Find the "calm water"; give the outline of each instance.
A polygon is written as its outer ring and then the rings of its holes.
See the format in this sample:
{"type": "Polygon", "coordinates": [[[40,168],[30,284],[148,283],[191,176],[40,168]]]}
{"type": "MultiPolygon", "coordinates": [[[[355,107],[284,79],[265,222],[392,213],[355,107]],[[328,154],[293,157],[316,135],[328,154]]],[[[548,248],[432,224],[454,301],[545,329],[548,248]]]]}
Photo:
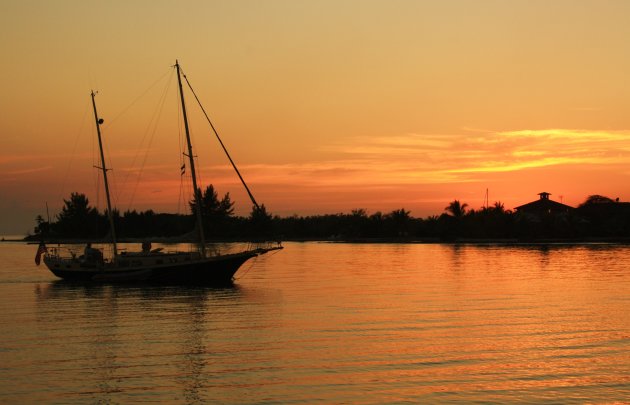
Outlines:
{"type": "Polygon", "coordinates": [[[287,243],[285,250],[244,265],[234,289],[155,287],[78,286],[56,281],[44,266],[34,267],[35,245],[0,243],[0,403],[107,403],[156,402],[179,403],[298,403],[488,402],[630,403],[630,247],[609,245],[555,246],[470,246],[369,244],[287,243]]]}

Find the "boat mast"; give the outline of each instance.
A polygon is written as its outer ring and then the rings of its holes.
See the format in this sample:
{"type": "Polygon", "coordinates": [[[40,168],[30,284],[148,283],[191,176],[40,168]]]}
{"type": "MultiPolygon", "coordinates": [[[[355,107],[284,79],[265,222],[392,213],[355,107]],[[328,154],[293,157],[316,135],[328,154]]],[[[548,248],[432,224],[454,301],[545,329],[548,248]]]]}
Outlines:
{"type": "Polygon", "coordinates": [[[193,192],[195,204],[195,212],[197,220],[197,225],[199,232],[199,246],[202,257],[206,257],[205,248],[205,239],[201,211],[201,199],[200,190],[197,185],[194,157],[190,138],[189,129],[185,104],[182,86],[180,67],[177,60],[175,66],[177,70],[178,83],[184,124],[188,150],[188,155],[193,185],[193,192]]]}
{"type": "Polygon", "coordinates": [[[115,229],[110,197],[106,165],[104,155],[102,144],[100,126],[103,122],[103,119],[99,119],[98,116],[95,101],[95,97],[96,93],[92,90],[91,95],[93,108],[96,125],[102,167],[96,167],[102,170],[106,195],[109,222],[112,239],[113,251],[114,254],[113,259],[115,262],[117,254],[117,245],[115,229]]]}

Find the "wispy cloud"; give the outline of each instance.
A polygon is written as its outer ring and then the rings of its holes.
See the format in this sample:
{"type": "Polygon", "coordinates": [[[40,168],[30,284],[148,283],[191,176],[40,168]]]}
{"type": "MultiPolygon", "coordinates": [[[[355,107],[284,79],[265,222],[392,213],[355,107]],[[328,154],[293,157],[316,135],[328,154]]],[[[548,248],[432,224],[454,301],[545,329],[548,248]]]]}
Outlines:
{"type": "MultiPolygon", "coordinates": [[[[322,151],[332,153],[336,159],[278,164],[259,164],[241,165],[240,169],[247,180],[254,184],[292,184],[307,187],[327,188],[338,187],[366,187],[370,186],[466,183],[478,181],[491,174],[565,165],[597,165],[626,164],[630,162],[630,131],[598,131],[555,129],[485,132],[481,130],[468,130],[460,134],[410,134],[384,137],[358,137],[348,141],[326,146],[322,151]]],[[[212,179],[213,184],[235,184],[239,181],[229,165],[201,167],[202,176],[212,179]]]]}
{"type": "Polygon", "coordinates": [[[469,174],[505,172],[562,165],[600,165],[630,163],[630,131],[546,129],[493,132],[478,130],[468,130],[462,134],[443,135],[439,134],[409,134],[400,136],[355,138],[352,142],[332,146],[328,148],[351,158],[351,166],[357,166],[367,172],[387,174],[389,179],[422,181],[428,183],[473,181],[469,174]]]}
{"type": "Polygon", "coordinates": [[[39,166],[41,167],[18,168],[14,168],[9,170],[3,169],[5,170],[0,171],[0,183],[5,184],[15,183],[20,181],[24,182],[24,181],[28,182],[28,178],[30,174],[42,172],[51,170],[53,166],[39,166]]]}
{"type": "Polygon", "coordinates": [[[7,171],[6,173],[10,175],[19,175],[35,173],[45,171],[52,169],[52,166],[44,166],[40,167],[30,168],[26,169],[14,170],[7,171]]]}
{"type": "MultiPolygon", "coordinates": [[[[446,199],[459,197],[456,193],[477,188],[479,182],[486,184],[493,179],[521,179],[520,181],[541,181],[540,173],[547,173],[558,181],[566,182],[566,176],[559,180],[557,173],[596,172],[627,176],[630,159],[630,131],[596,131],[556,129],[491,132],[480,130],[463,130],[458,134],[406,134],[393,136],[359,137],[329,145],[322,149],[319,157],[310,161],[296,160],[282,163],[239,164],[239,169],[256,196],[267,193],[267,200],[276,199],[276,206],[339,206],[342,202],[359,201],[367,207],[370,203],[378,209],[391,199],[391,206],[413,202],[441,199],[439,205],[446,199]],[[534,177],[530,171],[536,169],[538,174],[534,177]]],[[[175,165],[160,161],[146,163],[143,172],[119,163],[112,172],[113,193],[121,208],[140,206],[155,208],[169,200],[171,209],[186,209],[187,199],[179,196],[186,187],[182,187],[178,161],[175,165]]],[[[199,169],[200,184],[212,183],[222,193],[229,191],[240,202],[247,202],[247,196],[239,193],[242,187],[231,165],[202,165],[199,169]]],[[[23,174],[49,170],[50,166],[36,166],[33,161],[5,171],[6,177],[0,179],[0,183],[11,184],[23,174]]],[[[88,190],[88,179],[84,179],[84,185],[74,186],[79,190],[88,190]]]]}

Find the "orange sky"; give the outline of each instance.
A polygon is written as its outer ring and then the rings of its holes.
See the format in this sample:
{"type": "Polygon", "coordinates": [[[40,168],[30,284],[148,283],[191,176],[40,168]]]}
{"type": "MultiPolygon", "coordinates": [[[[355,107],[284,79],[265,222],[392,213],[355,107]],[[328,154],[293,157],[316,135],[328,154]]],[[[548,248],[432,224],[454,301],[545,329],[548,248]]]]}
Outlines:
{"type": "MultiPolygon", "coordinates": [[[[32,228],[36,214],[45,215],[46,201],[54,215],[72,191],[84,192],[102,208],[105,199],[96,187],[94,128],[88,97],[91,89],[98,90],[99,113],[105,120],[104,135],[118,209],[184,210],[180,194],[178,124],[172,63],[178,58],[258,200],[278,215],[348,212],[355,207],[384,212],[403,207],[416,216],[438,215],[453,198],[479,209],[488,188],[491,203],[500,199],[508,209],[534,199],[539,191],[552,192],[552,198],[575,206],[594,193],[630,201],[630,46],[630,2],[624,1],[262,1],[4,1],[0,21],[0,43],[3,54],[0,85],[0,234],[24,233],[32,228]],[[157,122],[160,99],[166,90],[167,99],[157,122]]],[[[191,117],[203,183],[213,182],[220,193],[231,192],[239,214],[246,214],[251,207],[198,112],[191,117]]]]}

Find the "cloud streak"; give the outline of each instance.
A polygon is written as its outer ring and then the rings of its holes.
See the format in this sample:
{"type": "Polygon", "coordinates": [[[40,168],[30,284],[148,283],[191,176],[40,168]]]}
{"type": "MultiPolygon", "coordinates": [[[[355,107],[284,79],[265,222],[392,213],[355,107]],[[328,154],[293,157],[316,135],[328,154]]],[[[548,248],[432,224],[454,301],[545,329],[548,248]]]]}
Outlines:
{"type": "Polygon", "coordinates": [[[362,168],[366,171],[385,174],[392,180],[412,179],[427,183],[472,181],[470,174],[495,173],[565,165],[616,165],[630,162],[630,131],[599,131],[558,129],[483,132],[449,135],[431,134],[425,135],[415,134],[387,137],[357,138],[350,143],[335,145],[327,149],[352,158],[351,164],[362,168]]]}
{"type": "MultiPolygon", "coordinates": [[[[346,142],[325,146],[321,151],[338,157],[324,160],[278,164],[247,164],[238,166],[250,184],[278,185],[297,185],[304,187],[330,189],[340,187],[357,188],[373,186],[399,186],[466,183],[481,181],[494,174],[563,166],[599,166],[622,165],[630,162],[630,131],[598,131],[555,129],[493,132],[466,131],[462,134],[447,135],[437,134],[410,134],[387,137],[358,137],[346,142]]],[[[229,165],[201,166],[202,176],[216,185],[232,185],[240,182],[229,165]]]]}
{"type": "MultiPolygon", "coordinates": [[[[549,129],[494,132],[463,130],[461,134],[409,134],[386,137],[358,137],[321,148],[318,160],[277,163],[239,164],[239,169],[258,199],[290,212],[304,208],[330,210],[361,206],[377,209],[415,204],[419,205],[435,204],[438,210],[451,198],[462,198],[466,191],[484,189],[495,180],[504,184],[493,183],[495,192],[503,192],[502,201],[511,198],[521,202],[527,198],[519,189],[540,185],[553,192],[555,187],[565,189],[572,187],[569,183],[579,184],[582,178],[576,178],[574,172],[612,175],[627,176],[630,159],[630,131],[599,131],[549,129]]],[[[119,163],[113,172],[111,184],[117,206],[123,210],[136,207],[180,212],[186,210],[189,186],[181,184],[178,161],[173,165],[161,161],[145,164],[140,178],[140,170],[119,163]]],[[[250,207],[239,180],[230,165],[202,165],[199,171],[202,186],[212,183],[221,193],[230,192],[245,214],[250,207]]],[[[5,185],[13,184],[18,177],[37,177],[37,171],[52,170],[49,166],[34,166],[26,163],[5,172],[9,177],[0,180],[5,185]]],[[[92,191],[95,173],[88,168],[85,172],[92,173],[78,184],[73,183],[73,190],[92,191]]],[[[591,178],[589,184],[602,184],[603,178],[591,178]]],[[[34,179],[28,184],[39,184],[34,179]]],[[[39,187],[48,187],[45,182],[39,187]]]]}

